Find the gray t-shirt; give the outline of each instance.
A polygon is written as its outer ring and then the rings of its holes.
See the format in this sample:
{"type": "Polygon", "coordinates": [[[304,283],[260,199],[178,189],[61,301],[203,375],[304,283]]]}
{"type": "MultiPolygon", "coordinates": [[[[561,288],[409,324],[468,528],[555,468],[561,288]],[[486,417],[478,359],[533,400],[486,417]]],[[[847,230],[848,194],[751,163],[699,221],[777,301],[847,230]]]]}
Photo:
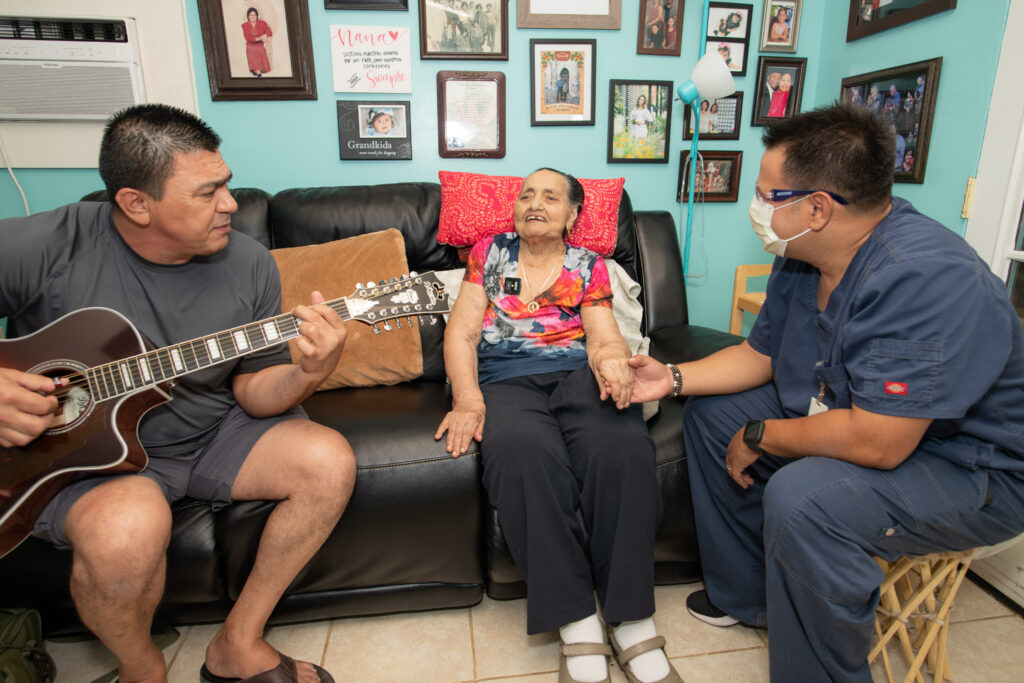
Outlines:
{"type": "MultiPolygon", "coordinates": [[[[158,265],[141,258],[126,244],[113,225],[111,204],[83,202],[27,217],[0,221],[0,317],[9,316],[11,337],[30,333],[82,307],[106,307],[122,313],[154,347],[164,347],[280,314],[280,283],[275,261],[266,249],[244,234],[231,232],[228,247],[212,255],[197,257],[182,265],[158,265]]],[[[171,457],[192,451],[211,437],[225,415],[237,403],[231,391],[231,377],[290,362],[287,346],[281,344],[180,377],[172,392],[173,400],[151,410],[143,419],[138,434],[150,457],[171,457]]]]}

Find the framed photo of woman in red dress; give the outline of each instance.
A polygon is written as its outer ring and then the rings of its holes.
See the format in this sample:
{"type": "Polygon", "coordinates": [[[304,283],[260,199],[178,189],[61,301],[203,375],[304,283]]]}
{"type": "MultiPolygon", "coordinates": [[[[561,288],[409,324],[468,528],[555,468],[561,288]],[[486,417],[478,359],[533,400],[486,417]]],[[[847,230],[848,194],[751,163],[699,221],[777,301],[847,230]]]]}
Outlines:
{"type": "Polygon", "coordinates": [[[200,20],[207,60],[212,100],[226,100],[316,99],[309,21],[306,0],[198,0],[200,20]]]}

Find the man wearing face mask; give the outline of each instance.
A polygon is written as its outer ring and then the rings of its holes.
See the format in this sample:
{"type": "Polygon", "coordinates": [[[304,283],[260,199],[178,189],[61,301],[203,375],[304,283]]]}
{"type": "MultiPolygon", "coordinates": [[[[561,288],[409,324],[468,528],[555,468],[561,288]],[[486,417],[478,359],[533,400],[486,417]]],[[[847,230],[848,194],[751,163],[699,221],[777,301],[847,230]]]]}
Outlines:
{"type": "Polygon", "coordinates": [[[769,628],[770,675],[773,681],[871,681],[867,659],[882,572],[874,560],[996,544],[1024,532],[1024,330],[1008,299],[1005,285],[960,237],[892,195],[894,140],[888,123],[863,107],[835,105],[777,121],[763,133],[765,147],[750,212],[754,231],[776,258],[762,309],[747,341],[701,360],[673,366],[638,355],[629,362],[636,369],[633,402],[683,395],[704,395],[686,404],[684,435],[705,586],[686,600],[689,611],[700,620],[723,627],[740,622],[769,628]]]}

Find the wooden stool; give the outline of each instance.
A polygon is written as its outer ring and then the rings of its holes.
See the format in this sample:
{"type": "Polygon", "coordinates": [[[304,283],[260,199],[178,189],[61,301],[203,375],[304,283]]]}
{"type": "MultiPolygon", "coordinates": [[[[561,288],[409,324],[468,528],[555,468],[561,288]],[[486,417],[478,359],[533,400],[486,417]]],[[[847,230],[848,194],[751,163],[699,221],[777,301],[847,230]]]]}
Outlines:
{"type": "Polygon", "coordinates": [[[956,594],[978,549],[972,549],[961,552],[944,552],[921,556],[906,556],[893,563],[874,558],[886,574],[880,586],[880,602],[876,612],[875,631],[877,642],[867,657],[870,664],[881,654],[883,659],[887,680],[893,683],[893,673],[886,645],[896,636],[909,668],[903,683],[925,680],[920,671],[926,660],[934,682],[952,681],[947,654],[949,615],[956,594]]]}

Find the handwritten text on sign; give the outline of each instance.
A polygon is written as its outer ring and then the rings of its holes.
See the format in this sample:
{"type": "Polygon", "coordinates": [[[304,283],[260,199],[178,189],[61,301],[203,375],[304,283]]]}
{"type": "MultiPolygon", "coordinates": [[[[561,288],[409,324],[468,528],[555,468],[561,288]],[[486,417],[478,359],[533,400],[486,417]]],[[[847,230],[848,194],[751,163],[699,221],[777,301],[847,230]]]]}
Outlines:
{"type": "Polygon", "coordinates": [[[410,29],[406,27],[391,27],[332,25],[330,29],[334,88],[334,92],[411,93],[412,89],[410,47],[410,29]]]}

